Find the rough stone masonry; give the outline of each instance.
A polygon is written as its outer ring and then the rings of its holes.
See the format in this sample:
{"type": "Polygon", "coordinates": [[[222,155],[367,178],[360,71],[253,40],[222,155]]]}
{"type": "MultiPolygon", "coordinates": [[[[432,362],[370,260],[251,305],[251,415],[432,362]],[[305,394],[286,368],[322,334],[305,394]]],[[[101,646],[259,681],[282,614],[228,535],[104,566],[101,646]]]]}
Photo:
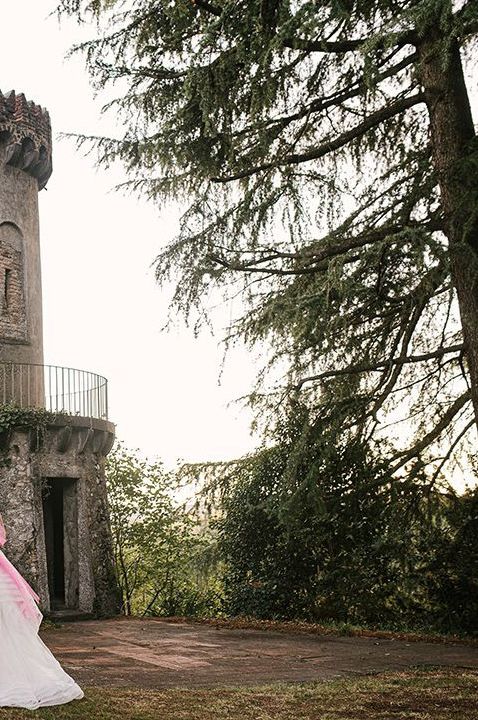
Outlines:
{"type": "Polygon", "coordinates": [[[43,423],[32,417],[31,421],[0,427],[0,509],[7,528],[8,540],[5,551],[40,595],[43,612],[52,614],[110,616],[119,612],[119,596],[114,569],[111,531],[105,481],[105,458],[114,441],[114,425],[107,420],[106,381],[93,373],[43,365],[42,309],[38,201],[38,191],[44,188],[52,172],[52,148],[50,119],[47,111],[13,92],[4,95],[0,91],[0,406],[20,409],[27,418],[30,408],[51,409],[54,395],[54,413],[46,415],[43,423]]]}

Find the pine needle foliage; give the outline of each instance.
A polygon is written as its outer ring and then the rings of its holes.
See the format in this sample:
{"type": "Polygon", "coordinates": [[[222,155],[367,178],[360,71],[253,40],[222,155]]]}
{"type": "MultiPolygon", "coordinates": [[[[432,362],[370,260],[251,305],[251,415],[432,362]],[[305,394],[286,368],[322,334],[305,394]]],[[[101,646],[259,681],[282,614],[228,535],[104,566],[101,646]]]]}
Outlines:
{"type": "Polygon", "coordinates": [[[57,13],[97,24],[97,36],[74,49],[84,55],[96,89],[117,88],[118,97],[106,105],[124,121],[125,133],[120,138],[78,138],[96,148],[101,165],[121,160],[127,170],[127,188],[159,204],[177,199],[186,204],[179,234],[161,251],[155,264],[159,283],[175,282],[172,312],[200,320],[209,297],[240,297],[242,312],[232,320],[227,339],[270,346],[270,362],[261,377],[266,382],[252,396],[264,418],[292,412],[295,401],[308,406],[308,418],[320,418],[321,432],[340,433],[362,443],[389,436],[388,464],[393,474],[430,468],[432,483],[467,440],[475,438],[478,407],[478,195],[478,147],[463,68],[477,60],[478,4],[471,0],[139,0],[61,0],[57,13]],[[281,381],[272,389],[268,377],[278,375],[274,367],[285,370],[281,381]]]}

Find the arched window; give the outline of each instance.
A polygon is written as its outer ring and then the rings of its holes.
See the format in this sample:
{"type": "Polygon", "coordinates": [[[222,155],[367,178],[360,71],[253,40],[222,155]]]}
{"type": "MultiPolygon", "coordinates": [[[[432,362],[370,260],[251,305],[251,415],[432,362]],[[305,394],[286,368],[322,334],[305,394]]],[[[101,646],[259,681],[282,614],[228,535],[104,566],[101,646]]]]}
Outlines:
{"type": "Polygon", "coordinates": [[[6,341],[10,340],[20,342],[27,340],[27,329],[25,303],[23,241],[21,232],[14,223],[5,222],[0,225],[0,338],[6,341]]]}

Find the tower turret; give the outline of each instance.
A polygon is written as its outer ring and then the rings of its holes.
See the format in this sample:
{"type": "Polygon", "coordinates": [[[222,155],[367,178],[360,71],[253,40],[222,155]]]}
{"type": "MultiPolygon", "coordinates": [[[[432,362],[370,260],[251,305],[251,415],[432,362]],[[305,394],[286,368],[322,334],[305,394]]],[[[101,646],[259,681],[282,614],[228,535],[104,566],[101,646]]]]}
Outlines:
{"type": "Polygon", "coordinates": [[[41,281],[38,208],[38,191],[45,186],[52,172],[51,124],[48,112],[32,102],[28,102],[23,94],[12,92],[6,94],[0,93],[0,362],[41,365],[43,360],[41,281]]]}
{"type": "Polygon", "coordinates": [[[76,369],[43,364],[42,312],[38,193],[46,184],[52,172],[51,128],[48,112],[19,94],[0,92],[0,406],[15,406],[15,413],[6,412],[0,428],[0,506],[9,537],[7,551],[22,573],[37,590],[44,611],[71,616],[111,615],[118,611],[120,599],[116,582],[105,478],[105,459],[114,442],[114,425],[108,421],[107,380],[97,374],[76,369]],[[28,412],[33,408],[44,408],[51,413],[28,412]],[[42,416],[41,425],[35,418],[42,416]]]}

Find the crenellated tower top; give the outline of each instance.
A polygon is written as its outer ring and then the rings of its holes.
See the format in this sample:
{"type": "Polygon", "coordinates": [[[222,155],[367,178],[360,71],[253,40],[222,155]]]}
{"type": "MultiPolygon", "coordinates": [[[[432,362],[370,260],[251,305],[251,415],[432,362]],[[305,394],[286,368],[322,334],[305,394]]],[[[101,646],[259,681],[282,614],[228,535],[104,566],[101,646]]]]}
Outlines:
{"type": "Polygon", "coordinates": [[[5,159],[6,164],[23,170],[38,180],[39,190],[45,186],[52,172],[52,148],[51,125],[48,111],[35,103],[27,101],[24,94],[17,94],[13,91],[3,94],[0,90],[0,144],[6,146],[5,159]]]}

